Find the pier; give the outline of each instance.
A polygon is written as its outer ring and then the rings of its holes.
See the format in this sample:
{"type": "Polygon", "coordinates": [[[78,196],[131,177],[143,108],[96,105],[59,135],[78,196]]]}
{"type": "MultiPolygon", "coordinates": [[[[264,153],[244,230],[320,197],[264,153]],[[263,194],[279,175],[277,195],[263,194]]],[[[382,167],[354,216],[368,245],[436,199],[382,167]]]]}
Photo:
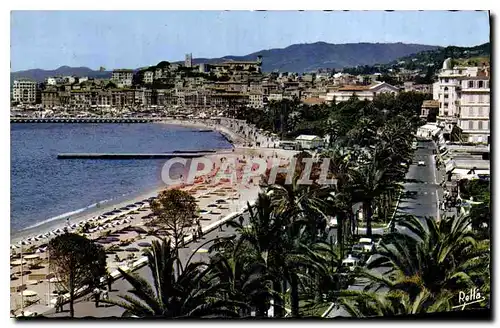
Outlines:
{"type": "Polygon", "coordinates": [[[200,157],[210,155],[212,155],[217,151],[213,150],[209,150],[207,151],[193,151],[189,152],[185,151],[176,151],[169,153],[61,153],[57,155],[57,159],[101,159],[112,160],[135,159],[151,159],[174,158],[174,157],[191,158],[200,157]]]}
{"type": "Polygon", "coordinates": [[[40,118],[16,117],[11,117],[10,120],[11,123],[146,123],[166,121],[169,119],[162,117],[152,117],[114,118],[88,117],[77,118],[73,117],[62,117],[40,118]]]}

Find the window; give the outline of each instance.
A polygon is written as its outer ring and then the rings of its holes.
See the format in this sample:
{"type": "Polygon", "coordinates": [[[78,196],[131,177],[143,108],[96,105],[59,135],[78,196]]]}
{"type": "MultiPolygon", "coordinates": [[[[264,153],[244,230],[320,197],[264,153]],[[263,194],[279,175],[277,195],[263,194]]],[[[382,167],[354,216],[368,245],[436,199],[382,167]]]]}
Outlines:
{"type": "Polygon", "coordinates": [[[490,128],[490,121],[486,121],[486,130],[489,130],[490,128]]]}
{"type": "Polygon", "coordinates": [[[448,102],[445,102],[444,104],[444,108],[448,108],[448,102]]]}
{"type": "Polygon", "coordinates": [[[444,97],[446,99],[450,96],[447,94],[445,94],[444,97]]]}
{"type": "Polygon", "coordinates": [[[469,124],[468,128],[469,130],[473,130],[473,121],[469,121],[468,126],[469,124]]]}
{"type": "Polygon", "coordinates": [[[478,130],[482,130],[483,128],[483,121],[478,121],[478,130]]]}
{"type": "Polygon", "coordinates": [[[473,81],[469,81],[468,84],[468,86],[469,88],[473,88],[473,81]]]}
{"type": "Polygon", "coordinates": [[[449,81],[449,79],[447,77],[444,81],[446,82],[444,83],[448,83],[449,81]]]}
{"type": "Polygon", "coordinates": [[[445,92],[448,91],[448,87],[444,87],[444,90],[445,92]]]}
{"type": "Polygon", "coordinates": [[[478,88],[483,88],[483,86],[484,82],[482,81],[478,81],[478,88]]]}
{"type": "Polygon", "coordinates": [[[478,116],[481,117],[483,116],[483,109],[484,108],[480,107],[478,109],[478,116]]]}

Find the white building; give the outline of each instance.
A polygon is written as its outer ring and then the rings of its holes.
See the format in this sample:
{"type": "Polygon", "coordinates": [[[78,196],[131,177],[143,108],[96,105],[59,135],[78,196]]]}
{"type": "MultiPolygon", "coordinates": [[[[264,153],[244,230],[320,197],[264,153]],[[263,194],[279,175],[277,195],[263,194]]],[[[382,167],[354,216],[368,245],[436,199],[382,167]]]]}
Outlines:
{"type": "Polygon", "coordinates": [[[14,80],[12,92],[12,96],[14,101],[25,104],[34,104],[36,101],[37,83],[34,81],[24,79],[22,80],[14,80]]]}
{"type": "Polygon", "coordinates": [[[58,79],[55,77],[48,77],[46,80],[46,84],[49,85],[57,85],[58,83],[58,79]]]}
{"type": "Polygon", "coordinates": [[[268,101],[279,101],[283,100],[283,94],[281,93],[277,93],[273,92],[268,95],[268,101]]]}
{"type": "Polygon", "coordinates": [[[111,80],[119,85],[124,86],[130,86],[132,85],[133,75],[133,70],[129,69],[115,69],[117,70],[113,70],[111,80]]]}
{"type": "Polygon", "coordinates": [[[452,59],[449,58],[444,61],[442,69],[438,76],[438,81],[433,84],[433,99],[439,101],[439,111],[437,119],[437,122],[446,127],[446,130],[451,131],[452,125],[458,122],[460,103],[461,79],[465,77],[476,77],[479,69],[478,67],[452,67],[452,59]]]}
{"type": "Polygon", "coordinates": [[[249,107],[257,109],[263,108],[264,106],[264,98],[262,93],[253,93],[249,94],[249,107]]]}
{"type": "Polygon", "coordinates": [[[438,124],[445,127],[446,132],[450,132],[454,125],[458,125],[464,133],[468,134],[469,142],[487,142],[490,134],[489,119],[490,96],[489,81],[489,68],[452,66],[452,61],[449,57],[444,63],[437,82],[433,84],[433,98],[439,102],[439,110],[437,118],[438,124]]]}
{"type": "Polygon", "coordinates": [[[145,71],[143,77],[143,82],[146,84],[152,84],[154,79],[154,72],[150,71],[145,71]]]}
{"type": "Polygon", "coordinates": [[[296,138],[296,142],[300,145],[301,149],[315,149],[323,146],[324,142],[322,138],[316,135],[300,135],[296,138]]]}
{"type": "Polygon", "coordinates": [[[458,126],[462,129],[463,133],[468,134],[468,142],[487,143],[490,135],[490,95],[489,76],[477,76],[475,77],[466,77],[461,80],[460,112],[458,122],[458,126]]]}
{"type": "Polygon", "coordinates": [[[347,101],[352,97],[356,97],[360,100],[372,100],[377,95],[383,93],[388,93],[395,94],[399,92],[399,89],[396,87],[384,82],[380,82],[370,85],[352,85],[344,86],[327,93],[326,97],[326,101],[338,103],[338,102],[347,101]]]}

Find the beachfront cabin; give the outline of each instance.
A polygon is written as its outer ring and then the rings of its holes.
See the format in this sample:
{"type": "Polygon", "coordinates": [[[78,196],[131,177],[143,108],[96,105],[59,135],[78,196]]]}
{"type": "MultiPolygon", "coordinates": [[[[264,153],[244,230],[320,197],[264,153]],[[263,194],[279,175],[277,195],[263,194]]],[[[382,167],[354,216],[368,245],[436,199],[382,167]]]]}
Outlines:
{"type": "Polygon", "coordinates": [[[324,142],[322,138],[318,136],[314,135],[300,135],[295,139],[297,143],[298,144],[299,144],[301,149],[315,149],[323,147],[324,142]]]}

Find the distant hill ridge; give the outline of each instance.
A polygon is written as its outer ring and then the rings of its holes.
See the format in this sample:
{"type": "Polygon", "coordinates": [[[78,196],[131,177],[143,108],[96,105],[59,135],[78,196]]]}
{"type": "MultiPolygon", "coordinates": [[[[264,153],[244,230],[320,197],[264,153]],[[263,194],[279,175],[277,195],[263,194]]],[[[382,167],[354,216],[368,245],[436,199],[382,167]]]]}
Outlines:
{"type": "MultiPolygon", "coordinates": [[[[331,44],[324,42],[316,42],[305,44],[296,44],[283,48],[278,48],[258,51],[244,56],[226,56],[219,58],[193,58],[194,64],[203,63],[212,63],[230,60],[247,61],[256,59],[259,54],[263,57],[263,71],[268,72],[276,70],[302,73],[316,70],[322,68],[329,68],[338,69],[360,65],[371,65],[388,63],[399,58],[424,51],[439,49],[441,47],[428,45],[397,43],[361,43],[331,44]]],[[[11,80],[22,77],[33,79],[40,82],[51,76],[66,75],[73,75],[103,78],[108,78],[112,75],[110,71],[103,72],[85,67],[74,67],[62,66],[54,70],[33,69],[11,73],[11,80]]]]}

